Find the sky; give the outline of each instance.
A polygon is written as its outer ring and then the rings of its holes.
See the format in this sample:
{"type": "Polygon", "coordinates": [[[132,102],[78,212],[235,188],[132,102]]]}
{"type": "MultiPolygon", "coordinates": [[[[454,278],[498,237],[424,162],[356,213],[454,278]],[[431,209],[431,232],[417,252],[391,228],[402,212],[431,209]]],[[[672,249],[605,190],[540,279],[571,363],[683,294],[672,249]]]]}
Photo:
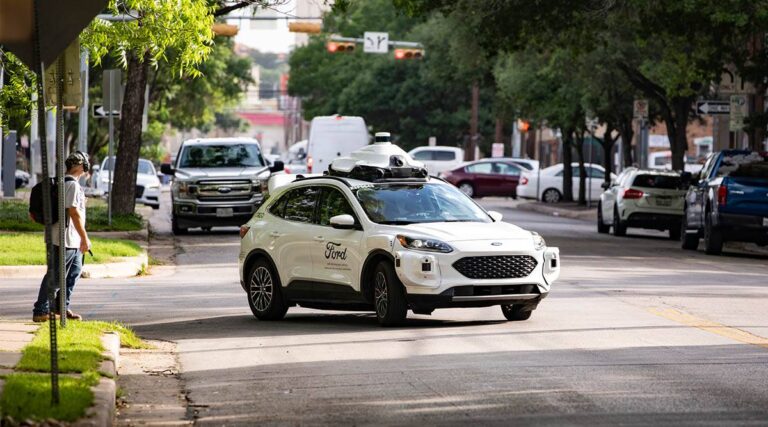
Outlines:
{"type": "MultiPolygon", "coordinates": [[[[288,20],[284,19],[272,20],[262,20],[230,19],[228,23],[239,26],[239,31],[234,42],[265,52],[280,53],[288,53],[296,43],[296,35],[288,31],[288,20]]],[[[322,4],[323,0],[289,0],[285,4],[277,6],[271,9],[261,9],[256,13],[255,17],[285,17],[290,18],[300,15],[305,15],[299,3],[308,4],[322,4]]],[[[252,8],[246,8],[234,13],[238,15],[247,17],[254,16],[252,8]]],[[[320,15],[314,11],[310,13],[314,16],[320,15]]]]}

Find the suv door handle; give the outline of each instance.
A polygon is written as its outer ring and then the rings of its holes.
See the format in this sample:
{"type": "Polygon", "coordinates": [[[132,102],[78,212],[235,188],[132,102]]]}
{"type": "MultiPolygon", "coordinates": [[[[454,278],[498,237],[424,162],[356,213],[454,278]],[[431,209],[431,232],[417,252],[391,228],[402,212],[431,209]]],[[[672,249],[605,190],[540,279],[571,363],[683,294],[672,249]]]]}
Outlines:
{"type": "Polygon", "coordinates": [[[322,236],[314,236],[314,240],[319,241],[325,240],[324,239],[324,237],[322,236]]]}
{"type": "Polygon", "coordinates": [[[279,237],[283,236],[283,233],[277,232],[278,231],[273,231],[268,234],[272,237],[279,237]]]}

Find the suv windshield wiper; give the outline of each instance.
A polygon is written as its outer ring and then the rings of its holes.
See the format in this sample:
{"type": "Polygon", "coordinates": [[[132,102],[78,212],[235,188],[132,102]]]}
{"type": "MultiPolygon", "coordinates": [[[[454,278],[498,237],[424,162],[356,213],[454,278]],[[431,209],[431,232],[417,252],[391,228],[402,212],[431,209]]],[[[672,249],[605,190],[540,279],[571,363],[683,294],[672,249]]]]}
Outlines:
{"type": "Polygon", "coordinates": [[[380,221],[379,224],[390,225],[407,225],[415,223],[413,221],[395,220],[391,220],[389,221],[380,221]]]}

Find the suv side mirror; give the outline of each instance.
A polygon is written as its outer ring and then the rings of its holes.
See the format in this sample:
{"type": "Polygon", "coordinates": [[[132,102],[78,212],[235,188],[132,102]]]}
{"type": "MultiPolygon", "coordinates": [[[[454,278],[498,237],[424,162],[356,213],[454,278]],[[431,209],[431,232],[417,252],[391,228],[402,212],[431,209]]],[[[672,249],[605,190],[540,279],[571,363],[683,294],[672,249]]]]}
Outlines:
{"type": "Polygon", "coordinates": [[[271,173],[280,172],[284,170],[285,169],[284,162],[281,160],[276,160],[269,169],[271,173]]]}
{"type": "Polygon", "coordinates": [[[601,188],[604,190],[606,190],[612,186],[613,186],[613,182],[604,182],[601,184],[601,188]]]}
{"type": "Polygon", "coordinates": [[[488,215],[491,217],[494,222],[499,222],[502,220],[503,216],[500,212],[494,211],[488,211],[488,215]]]}
{"type": "Polygon", "coordinates": [[[161,172],[166,175],[172,175],[175,173],[175,169],[168,163],[165,163],[161,164],[161,172]]]}
{"type": "Polygon", "coordinates": [[[348,214],[341,214],[343,215],[338,215],[330,218],[330,224],[333,228],[340,229],[352,229],[356,228],[355,220],[354,217],[348,214]]]}

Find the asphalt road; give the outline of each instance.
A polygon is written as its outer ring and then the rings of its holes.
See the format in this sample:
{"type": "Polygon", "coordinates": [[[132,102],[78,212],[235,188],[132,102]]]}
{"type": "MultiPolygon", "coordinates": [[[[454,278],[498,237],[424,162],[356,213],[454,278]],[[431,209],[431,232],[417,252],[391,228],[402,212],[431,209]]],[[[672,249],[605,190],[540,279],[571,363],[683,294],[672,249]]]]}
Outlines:
{"type": "MultiPolygon", "coordinates": [[[[190,401],[189,414],[203,425],[262,424],[487,424],[586,425],[647,424],[706,425],[766,425],[768,414],[768,258],[726,251],[725,256],[713,257],[700,252],[684,252],[661,232],[631,232],[626,239],[597,234],[592,223],[515,210],[512,201],[482,200],[486,206],[503,212],[506,220],[542,234],[550,246],[561,247],[563,276],[527,322],[505,322],[499,308],[438,310],[431,316],[410,316],[405,327],[380,329],[373,315],[291,309],[283,322],[259,322],[252,317],[237,278],[238,237],[235,230],[192,234],[176,240],[176,266],[155,268],[150,276],[131,279],[84,280],[77,286],[73,309],[92,319],[118,319],[132,326],[144,337],[177,341],[183,379],[190,401]]],[[[0,317],[27,319],[37,290],[37,280],[4,280],[0,288],[0,317]]],[[[167,219],[161,219],[160,232],[167,232],[167,219]]]]}

